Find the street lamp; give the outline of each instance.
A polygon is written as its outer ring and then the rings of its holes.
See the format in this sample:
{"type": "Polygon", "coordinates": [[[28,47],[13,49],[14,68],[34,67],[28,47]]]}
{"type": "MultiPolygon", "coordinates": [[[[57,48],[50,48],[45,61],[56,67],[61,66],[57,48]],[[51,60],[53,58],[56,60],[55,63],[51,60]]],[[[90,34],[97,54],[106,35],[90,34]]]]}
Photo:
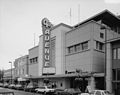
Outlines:
{"type": "Polygon", "coordinates": [[[106,63],[107,59],[106,60],[107,56],[107,27],[102,25],[100,28],[101,30],[105,30],[105,45],[104,43],[105,47],[105,58],[104,71],[104,79],[105,77],[104,82],[104,87],[106,90],[106,69],[107,61],[106,63]]]}
{"type": "Polygon", "coordinates": [[[10,60],[9,63],[11,63],[11,85],[12,83],[12,62],[10,60]]]}

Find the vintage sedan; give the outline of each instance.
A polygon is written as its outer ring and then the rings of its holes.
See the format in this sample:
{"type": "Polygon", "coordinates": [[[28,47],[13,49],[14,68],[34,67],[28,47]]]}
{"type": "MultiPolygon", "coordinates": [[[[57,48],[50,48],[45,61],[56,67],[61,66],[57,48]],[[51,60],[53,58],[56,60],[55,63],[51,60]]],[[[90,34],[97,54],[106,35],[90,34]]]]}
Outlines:
{"type": "Polygon", "coordinates": [[[40,87],[35,89],[36,92],[39,93],[45,93],[43,94],[50,93],[54,93],[55,90],[53,88],[46,86],[42,86],[40,87]]]}
{"type": "Polygon", "coordinates": [[[63,91],[59,93],[61,94],[59,95],[76,95],[81,94],[81,93],[80,89],[68,88],[63,91]]]}
{"type": "Polygon", "coordinates": [[[89,93],[91,95],[111,95],[110,92],[109,92],[105,90],[94,90],[89,93]]]}

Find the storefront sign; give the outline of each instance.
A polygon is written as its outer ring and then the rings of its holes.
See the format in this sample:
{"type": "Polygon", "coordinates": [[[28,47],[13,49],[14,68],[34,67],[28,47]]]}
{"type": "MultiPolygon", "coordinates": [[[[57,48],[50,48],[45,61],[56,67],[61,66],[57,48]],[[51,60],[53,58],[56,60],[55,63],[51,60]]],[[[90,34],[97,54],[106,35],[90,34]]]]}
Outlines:
{"type": "Polygon", "coordinates": [[[47,18],[45,18],[42,20],[42,24],[43,38],[43,67],[50,67],[51,66],[50,61],[50,35],[51,31],[50,33],[52,25],[47,18]]]}

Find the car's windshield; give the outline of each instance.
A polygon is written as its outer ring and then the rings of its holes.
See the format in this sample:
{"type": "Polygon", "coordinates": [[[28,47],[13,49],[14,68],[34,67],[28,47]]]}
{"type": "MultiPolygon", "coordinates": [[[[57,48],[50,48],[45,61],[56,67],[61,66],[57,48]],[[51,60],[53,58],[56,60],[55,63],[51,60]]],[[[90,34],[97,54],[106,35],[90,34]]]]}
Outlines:
{"type": "Polygon", "coordinates": [[[41,89],[45,89],[45,87],[38,87],[41,89]]]}

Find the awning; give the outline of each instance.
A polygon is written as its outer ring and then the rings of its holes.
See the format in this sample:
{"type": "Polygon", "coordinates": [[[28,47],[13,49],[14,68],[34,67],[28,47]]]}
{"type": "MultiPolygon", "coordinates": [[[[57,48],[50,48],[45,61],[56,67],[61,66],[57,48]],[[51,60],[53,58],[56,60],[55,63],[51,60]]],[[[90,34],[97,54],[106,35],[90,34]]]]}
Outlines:
{"type": "Polygon", "coordinates": [[[26,81],[26,79],[24,78],[18,78],[18,81],[26,81]]]}

